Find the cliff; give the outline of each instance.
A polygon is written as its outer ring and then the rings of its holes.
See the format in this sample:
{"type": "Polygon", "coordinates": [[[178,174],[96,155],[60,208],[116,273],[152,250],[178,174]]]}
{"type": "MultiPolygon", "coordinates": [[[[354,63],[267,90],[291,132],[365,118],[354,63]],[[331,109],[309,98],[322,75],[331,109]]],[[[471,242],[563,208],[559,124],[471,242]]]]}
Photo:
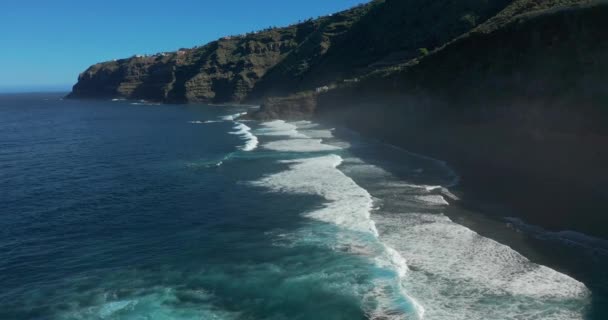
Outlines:
{"type": "Polygon", "coordinates": [[[498,204],[511,214],[555,230],[572,229],[606,237],[608,168],[608,56],[608,3],[601,1],[567,0],[482,0],[443,1],[410,0],[377,0],[340,13],[286,27],[217,40],[201,47],[147,57],[136,57],[94,65],[81,74],[70,98],[123,98],[178,102],[264,102],[261,109],[248,117],[258,119],[316,119],[338,123],[408,149],[447,160],[461,175],[465,198],[478,197],[471,202],[479,205],[498,204]]]}
{"type": "MultiPolygon", "coordinates": [[[[244,35],[225,37],[202,46],[189,49],[181,49],[175,52],[157,54],[149,56],[134,56],[129,58],[95,64],[82,73],[68,98],[117,98],[140,99],[175,103],[192,102],[211,102],[215,103],[236,102],[244,102],[258,82],[273,68],[305,69],[300,60],[289,63],[283,62],[297,55],[304,55],[307,59],[322,56],[324,52],[348,28],[379,2],[373,2],[337,14],[281,28],[272,28],[244,35]]],[[[266,95],[259,89],[256,94],[261,97],[266,95]]]]}
{"type": "MultiPolygon", "coordinates": [[[[608,221],[608,194],[605,187],[608,183],[608,89],[608,45],[605,32],[608,28],[608,4],[604,2],[517,1],[493,18],[435,50],[402,64],[374,71],[356,82],[342,83],[325,93],[312,94],[308,103],[315,106],[314,116],[320,119],[338,123],[408,149],[447,160],[461,173],[465,197],[480,205],[500,204],[502,213],[523,217],[525,221],[556,230],[571,229],[608,238],[604,227],[608,221]]],[[[264,105],[257,116],[262,117],[294,108],[289,102],[277,107],[276,99],[274,104],[264,105]]]]}
{"type": "Polygon", "coordinates": [[[149,56],[139,56],[95,64],[81,74],[69,98],[117,98],[140,99],[177,103],[193,102],[234,103],[258,103],[269,97],[287,95],[316,88],[334,82],[359,76],[382,67],[407,61],[417,56],[420,48],[434,48],[467,31],[496,14],[508,4],[509,0],[472,0],[429,2],[425,0],[376,0],[339,13],[281,28],[274,28],[249,34],[223,38],[200,47],[149,56]]]}

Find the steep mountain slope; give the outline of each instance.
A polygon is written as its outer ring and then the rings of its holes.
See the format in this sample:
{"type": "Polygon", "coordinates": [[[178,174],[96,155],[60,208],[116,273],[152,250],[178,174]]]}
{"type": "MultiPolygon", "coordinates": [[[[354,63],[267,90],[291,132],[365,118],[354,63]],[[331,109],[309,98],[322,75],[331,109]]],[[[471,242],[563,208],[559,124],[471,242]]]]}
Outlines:
{"type": "Polygon", "coordinates": [[[527,221],[557,230],[572,229],[606,237],[607,212],[608,154],[608,44],[605,37],[608,26],[608,3],[583,1],[517,1],[495,17],[466,34],[421,58],[374,72],[356,82],[343,83],[323,94],[300,94],[297,100],[274,99],[266,103],[256,117],[261,118],[284,117],[316,117],[345,125],[400,146],[447,160],[463,175],[462,186],[487,202],[505,204],[513,214],[519,214],[527,221]]]}
{"type": "Polygon", "coordinates": [[[201,47],[151,56],[140,56],[97,64],[82,73],[70,96],[81,98],[124,98],[152,100],[170,102],[257,102],[271,96],[279,96],[315,88],[335,81],[359,76],[381,67],[407,61],[419,55],[420,50],[432,49],[469,30],[504,8],[510,0],[427,1],[423,0],[376,0],[342,12],[282,28],[276,28],[242,36],[224,38],[201,47]]]}
{"type": "Polygon", "coordinates": [[[203,46],[190,49],[181,49],[176,52],[158,54],[151,56],[139,56],[93,65],[80,75],[78,81],[69,97],[74,98],[120,98],[141,99],[170,102],[243,102],[254,86],[266,73],[296,50],[311,58],[322,54],[324,49],[339,33],[328,31],[337,29],[339,24],[350,25],[362,17],[374,3],[360,6],[335,15],[312,20],[282,28],[273,28],[249,34],[223,38],[203,46]]]}
{"type": "Polygon", "coordinates": [[[165,53],[152,56],[135,56],[131,58],[97,64],[91,67],[81,74],[78,81],[69,97],[90,98],[124,97],[124,98],[179,102],[192,101],[211,101],[215,102],[240,101],[245,97],[255,81],[264,75],[267,70],[281,60],[315,29],[316,24],[303,25],[271,30],[245,36],[224,38],[199,48],[183,49],[173,53],[165,53]]]}
{"type": "Polygon", "coordinates": [[[469,30],[501,10],[508,4],[509,0],[496,0],[492,1],[480,0],[448,1],[402,0],[375,1],[365,13],[352,12],[348,14],[361,14],[361,19],[348,19],[343,15],[338,15],[331,28],[326,28],[313,39],[323,48],[318,55],[310,54],[309,50],[296,50],[266,75],[254,89],[252,98],[281,95],[304,90],[310,90],[339,80],[353,78],[381,67],[407,61],[418,56],[421,48],[431,49],[437,47],[469,30]],[[324,39],[332,39],[331,43],[324,39]]]}

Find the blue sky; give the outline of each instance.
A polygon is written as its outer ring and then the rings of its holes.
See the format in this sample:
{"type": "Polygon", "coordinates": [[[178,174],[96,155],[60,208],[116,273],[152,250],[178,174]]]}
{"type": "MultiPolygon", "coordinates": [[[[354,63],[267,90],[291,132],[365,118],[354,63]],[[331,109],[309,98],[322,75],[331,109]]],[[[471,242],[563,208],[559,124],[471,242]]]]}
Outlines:
{"type": "Polygon", "coordinates": [[[270,26],[287,25],[297,21],[346,9],[365,0],[186,0],[179,1],[111,0],[0,0],[0,91],[57,90],[67,90],[76,82],[78,74],[94,63],[138,54],[171,51],[181,48],[204,44],[222,36],[257,30],[270,26]]]}

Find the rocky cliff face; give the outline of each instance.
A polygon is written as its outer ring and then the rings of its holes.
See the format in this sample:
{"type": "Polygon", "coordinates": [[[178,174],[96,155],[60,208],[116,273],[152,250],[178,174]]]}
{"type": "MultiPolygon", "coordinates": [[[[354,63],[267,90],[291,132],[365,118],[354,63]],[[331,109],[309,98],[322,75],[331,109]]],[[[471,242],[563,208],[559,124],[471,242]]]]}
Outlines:
{"type": "MultiPolygon", "coordinates": [[[[182,49],[176,52],[158,54],[150,56],[135,56],[131,58],[101,63],[92,66],[80,75],[78,81],[69,97],[74,98],[118,98],[141,99],[168,102],[210,102],[217,103],[251,101],[250,94],[254,88],[269,72],[283,69],[295,74],[299,70],[303,73],[307,68],[306,61],[312,61],[322,56],[334,40],[340,37],[342,32],[355,23],[380,0],[330,16],[308,21],[287,27],[270,29],[249,34],[223,38],[203,46],[190,49],[182,49]]],[[[273,88],[257,89],[255,96],[259,98],[265,97],[273,88]]]]}
{"type": "Polygon", "coordinates": [[[606,237],[607,212],[608,158],[608,48],[605,32],[608,28],[608,4],[600,2],[551,7],[547,9],[517,11],[513,8],[429,54],[402,65],[375,72],[356,83],[348,83],[315,97],[315,116],[340,123],[388,142],[449,161],[463,177],[462,186],[473,191],[465,194],[478,196],[488,202],[505,204],[512,215],[519,215],[527,221],[557,230],[571,229],[606,237]]]}
{"type": "Polygon", "coordinates": [[[334,82],[357,77],[379,68],[405,62],[419,55],[419,51],[432,49],[467,31],[496,14],[508,4],[510,0],[473,0],[430,2],[423,0],[376,0],[352,9],[287,27],[270,29],[251,34],[224,38],[201,47],[151,56],[142,56],[96,64],[82,73],[70,96],[76,98],[119,98],[142,99],[169,102],[259,102],[268,97],[281,96],[314,89],[334,82]]]}
{"type": "Polygon", "coordinates": [[[170,102],[202,101],[207,102],[239,102],[245,99],[252,87],[266,72],[280,61],[292,50],[297,47],[300,41],[309,35],[310,30],[302,30],[303,26],[294,26],[240,37],[226,38],[210,43],[200,48],[184,49],[171,53],[159,54],[151,56],[136,56],[131,58],[97,64],[83,72],[69,97],[76,98],[118,98],[141,99],[170,102]]]}

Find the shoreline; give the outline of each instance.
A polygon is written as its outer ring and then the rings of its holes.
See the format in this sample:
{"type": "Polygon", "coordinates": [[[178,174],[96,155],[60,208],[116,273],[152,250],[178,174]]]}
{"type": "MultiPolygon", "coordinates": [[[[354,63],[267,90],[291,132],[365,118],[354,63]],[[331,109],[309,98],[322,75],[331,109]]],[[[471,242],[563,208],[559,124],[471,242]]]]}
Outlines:
{"type": "MultiPolygon", "coordinates": [[[[527,224],[520,225],[500,214],[508,213],[505,208],[495,207],[493,212],[486,204],[469,199],[454,201],[450,199],[445,199],[450,203],[444,214],[456,223],[464,226],[484,237],[488,238],[510,247],[533,262],[569,276],[584,284],[591,291],[592,297],[586,319],[597,319],[608,312],[608,270],[608,252],[599,252],[596,248],[586,247],[574,244],[565,238],[551,238],[550,234],[569,233],[568,229],[557,232],[548,231],[539,226],[527,224]],[[539,233],[532,232],[535,228],[539,233]]],[[[607,241],[599,238],[591,238],[596,240],[607,241]]],[[[460,194],[461,190],[454,190],[460,194]]]]}
{"type": "MultiPolygon", "coordinates": [[[[482,165],[483,159],[479,159],[474,163],[470,159],[463,159],[462,155],[450,154],[450,150],[444,152],[438,151],[440,144],[432,142],[425,145],[418,143],[399,143],[391,133],[378,132],[374,133],[352,127],[335,119],[324,119],[320,117],[312,117],[316,121],[321,123],[338,125],[368,139],[374,139],[405,152],[444,163],[458,173],[459,179],[455,184],[458,190],[463,193],[461,201],[478,210],[487,211],[489,215],[500,217],[514,217],[522,219],[524,222],[542,227],[554,232],[567,231],[579,232],[589,236],[608,240],[608,231],[604,230],[603,224],[587,224],[592,231],[597,228],[596,232],[591,232],[574,227],[570,228],[566,223],[554,223],[549,224],[533,219],[527,219],[530,215],[530,209],[513,208],[528,202],[545,211],[555,210],[564,211],[563,206],[542,200],[551,199],[559,187],[555,186],[551,187],[550,182],[542,182],[538,177],[527,177],[521,173],[515,172],[503,173],[507,168],[493,168],[482,165]],[[528,197],[520,198],[515,200],[502,198],[500,194],[506,194],[519,188],[526,188],[525,192],[520,191],[519,196],[534,193],[534,198],[528,197]],[[500,179],[504,192],[488,190],[485,186],[489,184],[497,186],[492,179],[500,179]],[[542,207],[537,206],[542,203],[542,207]]],[[[571,189],[558,191],[574,199],[570,204],[582,203],[581,198],[597,200],[602,195],[589,195],[583,190],[576,189],[574,195],[571,189]]],[[[227,104],[189,103],[177,105],[205,105],[221,107],[242,107],[250,109],[260,109],[260,105],[250,104],[227,104]]],[[[139,102],[144,100],[124,100],[91,98],[86,100],[132,102],[139,102]]],[[[250,120],[264,121],[269,119],[252,119],[249,112],[243,119],[250,120]]],[[[608,200],[603,206],[608,213],[608,200]]],[[[286,121],[300,119],[287,117],[286,121]]],[[[171,103],[159,102],[163,105],[171,105],[171,103]]],[[[74,100],[84,100],[79,97],[74,100]]],[[[601,201],[592,201],[596,204],[601,201]]],[[[309,117],[302,120],[310,120],[309,117]]],[[[558,200],[565,197],[557,197],[558,200]]],[[[425,133],[420,134],[426,137],[425,133]]]]}
{"type": "MultiPolygon", "coordinates": [[[[380,135],[351,128],[333,119],[316,118],[315,121],[323,124],[341,126],[348,129],[351,134],[359,135],[367,139],[372,139],[402,151],[443,163],[453,170],[460,177],[455,185],[449,187],[450,191],[456,194],[460,200],[446,199],[450,204],[445,214],[455,222],[464,226],[485,237],[489,238],[513,248],[534,262],[553,268],[558,271],[567,274],[589,286],[594,292],[599,291],[604,295],[608,296],[608,282],[597,285],[591,285],[595,279],[587,274],[589,269],[595,267],[580,263],[570,263],[565,257],[573,258],[582,257],[575,252],[567,252],[563,257],[551,250],[559,250],[568,247],[563,243],[553,243],[535,239],[533,235],[519,229],[504,219],[510,217],[522,218],[524,222],[534,226],[539,226],[555,232],[569,231],[569,228],[549,228],[545,225],[535,223],[525,218],[525,214],[519,213],[512,206],[517,205],[517,201],[510,202],[500,197],[500,193],[519,188],[528,185],[524,178],[483,167],[476,164],[472,165],[457,161],[458,157],[452,156],[447,152],[442,153],[432,148],[417,148],[405,142],[395,143],[394,139],[384,139],[380,135]],[[499,191],[492,188],[501,185],[499,191]],[[495,172],[494,176],[487,174],[491,172],[495,172]]],[[[521,193],[531,195],[519,200],[534,200],[535,205],[542,205],[546,213],[553,207],[559,209],[559,204],[541,201],[551,197],[553,190],[548,190],[532,185],[521,193]]],[[[239,106],[233,104],[224,106],[239,106]]],[[[576,199],[576,194],[570,196],[576,199]]],[[[585,235],[595,236],[584,232],[585,235]]]]}
{"type": "MultiPolygon", "coordinates": [[[[444,186],[459,199],[443,196],[450,205],[446,207],[444,214],[453,221],[485,237],[512,248],[533,262],[566,274],[586,285],[594,294],[590,314],[606,314],[608,310],[608,270],[608,252],[608,241],[590,234],[565,229],[550,229],[527,220],[512,207],[518,203],[506,203],[504,199],[488,196],[494,193],[519,187],[528,183],[515,176],[488,184],[481,181],[494,178],[486,175],[484,179],[479,179],[488,171],[476,166],[469,167],[469,170],[445,157],[434,153],[409,149],[405,146],[384,141],[361,131],[347,128],[348,134],[340,138],[353,134],[382,143],[405,152],[443,163],[455,172],[459,180],[452,186],[444,186]],[[597,248],[580,246],[568,239],[568,236],[586,237],[590,242],[597,241],[606,246],[597,248]],[[519,217],[526,224],[517,224],[511,217],[519,217]],[[549,237],[547,235],[563,235],[563,238],[549,237]],[[499,190],[492,190],[498,184],[502,186],[499,190]],[[477,172],[477,179],[473,179],[472,172],[477,172]],[[539,229],[538,233],[530,232],[539,229]],[[479,191],[484,188],[486,192],[479,191]]],[[[542,197],[536,197],[537,204],[545,204],[546,212],[551,213],[552,204],[542,203],[542,197]]],[[[332,121],[321,121],[327,125],[342,125],[332,121]]],[[[551,190],[545,190],[546,196],[551,196],[551,190]]],[[[534,190],[533,186],[525,191],[534,190]]],[[[383,169],[391,171],[390,168],[383,169]]]]}

